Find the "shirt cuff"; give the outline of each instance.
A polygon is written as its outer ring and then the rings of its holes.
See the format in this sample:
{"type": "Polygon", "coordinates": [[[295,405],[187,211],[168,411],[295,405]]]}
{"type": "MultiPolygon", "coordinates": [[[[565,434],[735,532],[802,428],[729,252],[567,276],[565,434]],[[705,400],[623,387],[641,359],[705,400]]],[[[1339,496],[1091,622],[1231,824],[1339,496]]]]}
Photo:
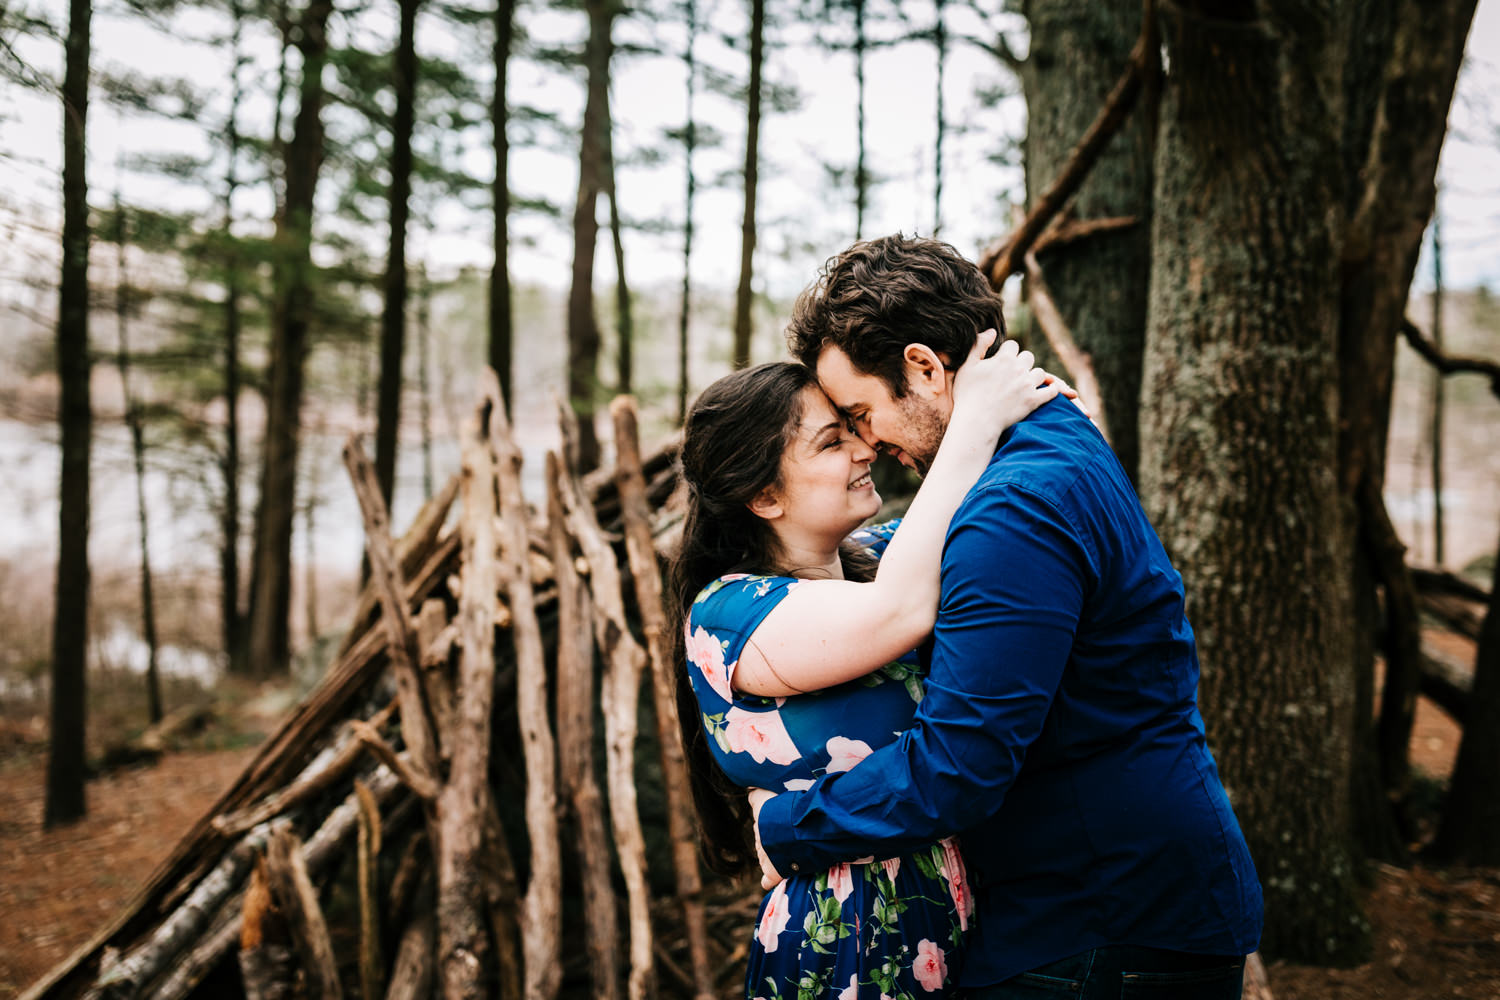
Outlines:
{"type": "Polygon", "coordinates": [[[762,847],[779,874],[785,879],[800,873],[807,868],[806,860],[797,842],[792,818],[793,810],[793,799],[800,793],[786,792],[772,797],[762,805],[758,819],[758,829],[762,847]]]}

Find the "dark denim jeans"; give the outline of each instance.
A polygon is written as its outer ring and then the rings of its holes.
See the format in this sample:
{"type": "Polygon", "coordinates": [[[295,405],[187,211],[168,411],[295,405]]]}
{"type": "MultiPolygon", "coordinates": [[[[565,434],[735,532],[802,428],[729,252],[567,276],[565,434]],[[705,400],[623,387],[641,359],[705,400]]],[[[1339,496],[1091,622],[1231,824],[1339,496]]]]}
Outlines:
{"type": "Polygon", "coordinates": [[[1244,957],[1203,955],[1128,946],[1111,946],[1097,949],[1043,966],[996,985],[972,989],[961,995],[967,1000],[1054,1000],[1061,997],[1076,1000],[1240,1000],[1242,996],[1244,957]]]}

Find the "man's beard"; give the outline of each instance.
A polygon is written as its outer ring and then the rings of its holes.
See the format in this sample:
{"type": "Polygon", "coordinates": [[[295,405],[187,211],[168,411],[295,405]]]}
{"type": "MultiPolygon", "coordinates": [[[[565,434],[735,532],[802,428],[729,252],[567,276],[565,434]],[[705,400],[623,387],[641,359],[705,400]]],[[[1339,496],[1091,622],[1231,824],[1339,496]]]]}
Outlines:
{"type": "Polygon", "coordinates": [[[909,395],[896,400],[907,429],[906,435],[909,446],[901,449],[910,457],[918,474],[925,478],[940,446],[946,427],[945,421],[934,407],[909,395]]]}

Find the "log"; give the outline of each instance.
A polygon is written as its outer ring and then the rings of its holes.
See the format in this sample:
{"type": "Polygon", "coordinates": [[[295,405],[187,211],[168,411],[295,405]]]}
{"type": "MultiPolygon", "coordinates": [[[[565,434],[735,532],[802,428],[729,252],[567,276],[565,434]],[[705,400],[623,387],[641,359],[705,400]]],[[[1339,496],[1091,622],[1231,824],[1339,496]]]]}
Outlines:
{"type": "Polygon", "coordinates": [[[1258,951],[1248,956],[1245,964],[1243,986],[1243,1000],[1274,1000],[1265,966],[1258,951]]]}
{"type": "Polygon", "coordinates": [[[386,1000],[427,1000],[432,996],[433,956],[436,935],[434,918],[430,907],[424,906],[406,926],[402,934],[391,976],[389,987],[385,994],[386,1000]]]}
{"type": "Polygon", "coordinates": [[[635,400],[621,395],[610,404],[615,433],[617,490],[620,500],[627,552],[651,670],[653,700],[667,806],[668,831],[672,849],[678,899],[682,908],[695,994],[698,1000],[712,1000],[713,986],[709,964],[702,891],[688,774],[676,708],[675,679],[657,555],[652,534],[644,474],[641,461],[635,400]]]}
{"type": "Polygon", "coordinates": [[[1405,562],[1406,549],[1389,517],[1379,486],[1368,474],[1361,482],[1356,499],[1364,545],[1384,591],[1386,627],[1384,633],[1385,673],[1377,732],[1377,747],[1383,783],[1387,793],[1403,799],[1408,791],[1410,741],[1421,678],[1420,626],[1413,583],[1405,562]]]}
{"type": "MultiPolygon", "coordinates": [[[[522,903],[521,933],[526,1000],[552,1000],[561,983],[561,870],[556,797],[556,751],[548,715],[548,684],[544,652],[530,579],[528,516],[519,483],[520,454],[510,435],[502,407],[492,409],[490,442],[495,449],[503,557],[500,572],[510,599],[517,670],[517,703],[526,772],[525,814],[530,843],[529,879],[522,903]]],[[[490,387],[498,400],[498,383],[490,387]]]]}
{"type": "Polygon", "coordinates": [[[285,917],[303,966],[308,994],[312,1000],[339,1000],[343,995],[331,939],[303,854],[301,840],[284,820],[273,826],[265,854],[266,870],[273,897],[285,917]]]}
{"type": "MultiPolygon", "coordinates": [[[[457,628],[448,622],[446,606],[442,599],[430,598],[422,603],[416,622],[417,642],[420,652],[419,667],[427,703],[438,732],[449,733],[453,731],[454,705],[452,687],[447,669],[450,651],[457,636],[457,628]]],[[[451,748],[440,741],[440,753],[445,763],[451,759],[451,748]]]]}
{"type": "Polygon", "coordinates": [[[230,899],[222,908],[211,929],[202,941],[184,958],[175,963],[170,975],[147,993],[151,1000],[184,1000],[195,992],[206,978],[218,966],[241,932],[241,899],[230,899]]]}
{"type": "Polygon", "coordinates": [[[377,997],[384,991],[383,975],[384,969],[381,953],[381,926],[377,907],[378,885],[378,858],[381,848],[382,831],[379,807],[368,787],[355,778],[354,789],[359,807],[357,845],[357,873],[360,919],[360,975],[361,997],[377,997]]]}
{"type": "MultiPolygon", "coordinates": [[[[570,468],[561,478],[561,494],[569,529],[589,566],[589,587],[595,607],[594,632],[606,663],[602,689],[606,750],[606,777],[612,825],[623,879],[626,885],[630,936],[630,969],[627,992],[630,1000],[640,1000],[652,992],[653,954],[644,842],[639,816],[634,775],[634,745],[638,729],[638,698],[646,655],[630,632],[624,609],[618,564],[570,468]]],[[[572,411],[559,404],[560,421],[566,453],[568,443],[577,438],[572,411]]]]}
{"type": "MultiPolygon", "coordinates": [[[[263,857],[257,860],[243,899],[241,928],[239,934],[240,946],[238,958],[242,981],[248,1000],[289,1000],[294,991],[296,965],[285,924],[273,901],[266,861],[263,857]]],[[[214,960],[218,942],[210,939],[208,953],[210,960],[214,960]]]]}
{"type": "Polygon", "coordinates": [[[1472,691],[1474,679],[1472,666],[1466,666],[1454,661],[1444,653],[1431,646],[1424,645],[1422,649],[1420,692],[1446,713],[1460,726],[1466,725],[1471,715],[1472,691]]]}
{"type": "Polygon", "coordinates": [[[513,862],[492,795],[485,815],[484,836],[484,852],[481,858],[481,873],[497,959],[499,994],[500,1000],[518,1000],[523,994],[523,971],[518,947],[519,935],[520,889],[513,862]]]}
{"type": "Polygon", "coordinates": [[[606,1000],[619,1000],[618,927],[611,882],[611,853],[604,818],[603,802],[593,766],[594,661],[593,614],[586,590],[576,572],[561,494],[563,472],[556,452],[546,455],[549,523],[558,599],[556,670],[557,678],[556,710],[561,787],[577,830],[577,851],[584,902],[585,936],[594,996],[606,1000]]]}
{"type": "MultiPolygon", "coordinates": [[[[520,496],[511,462],[514,445],[509,439],[498,381],[491,369],[480,376],[483,394],[477,415],[464,425],[462,444],[462,496],[463,590],[459,606],[459,627],[464,644],[449,736],[452,765],[449,779],[439,795],[437,807],[441,830],[437,845],[437,930],[443,996],[454,1000],[484,993],[484,960],[488,950],[478,872],[486,804],[494,674],[494,620],[497,608],[495,555],[496,465],[500,467],[502,498],[512,489],[520,496]]],[[[522,631],[537,629],[529,589],[511,579],[510,597],[515,614],[518,647],[522,631]]],[[[513,553],[525,573],[526,529],[523,508],[518,521],[519,536],[512,535],[513,553]]],[[[523,693],[534,678],[526,676],[524,660],[517,690],[523,693]]],[[[526,708],[521,707],[524,730],[526,708]]]]}

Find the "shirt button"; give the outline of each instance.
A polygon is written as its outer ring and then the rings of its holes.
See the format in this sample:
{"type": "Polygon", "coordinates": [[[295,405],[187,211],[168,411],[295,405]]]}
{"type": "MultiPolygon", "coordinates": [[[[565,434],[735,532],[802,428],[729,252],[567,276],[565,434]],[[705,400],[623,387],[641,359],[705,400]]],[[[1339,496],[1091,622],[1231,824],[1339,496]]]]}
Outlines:
{"type": "Polygon", "coordinates": [[[790,867],[792,871],[799,871],[800,869],[798,863],[791,863],[790,867]]]}

